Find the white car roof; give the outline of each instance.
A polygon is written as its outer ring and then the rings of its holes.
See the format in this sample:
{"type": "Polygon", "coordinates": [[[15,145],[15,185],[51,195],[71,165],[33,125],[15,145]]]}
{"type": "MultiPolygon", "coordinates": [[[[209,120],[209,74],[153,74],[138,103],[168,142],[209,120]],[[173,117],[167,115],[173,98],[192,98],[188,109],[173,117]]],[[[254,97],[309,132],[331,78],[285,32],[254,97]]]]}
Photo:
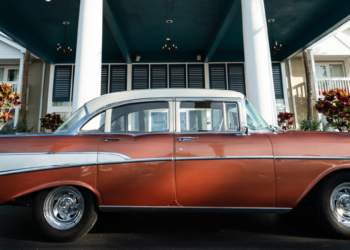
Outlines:
{"type": "Polygon", "coordinates": [[[86,103],[87,108],[89,113],[93,112],[108,105],[120,102],[139,99],[158,98],[179,98],[183,97],[198,98],[236,98],[243,99],[246,97],[240,93],[235,91],[225,90],[203,89],[184,89],[156,89],[138,90],[118,92],[104,95],[96,98],[86,103]]]}

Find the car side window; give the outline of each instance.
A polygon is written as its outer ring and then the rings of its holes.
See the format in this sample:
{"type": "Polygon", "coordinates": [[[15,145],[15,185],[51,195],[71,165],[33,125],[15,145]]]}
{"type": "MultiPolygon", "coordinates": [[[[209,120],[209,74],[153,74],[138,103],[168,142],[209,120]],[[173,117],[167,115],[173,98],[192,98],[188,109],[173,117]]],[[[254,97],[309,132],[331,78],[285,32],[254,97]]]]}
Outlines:
{"type": "Polygon", "coordinates": [[[120,132],[141,133],[150,132],[165,132],[169,130],[169,102],[147,102],[145,103],[141,103],[131,104],[120,107],[115,108],[112,110],[111,121],[111,132],[117,133],[120,132]]]}
{"type": "Polygon", "coordinates": [[[225,131],[224,114],[224,102],[206,102],[198,101],[200,102],[190,101],[185,101],[180,103],[180,125],[181,131],[186,132],[197,132],[220,131],[225,131]]]}
{"type": "Polygon", "coordinates": [[[239,120],[238,105],[235,103],[226,103],[227,121],[227,127],[229,131],[238,131],[239,129],[239,120]]]}
{"type": "Polygon", "coordinates": [[[105,132],[105,112],[103,112],[93,118],[84,125],[80,131],[82,133],[101,133],[105,132]]]}

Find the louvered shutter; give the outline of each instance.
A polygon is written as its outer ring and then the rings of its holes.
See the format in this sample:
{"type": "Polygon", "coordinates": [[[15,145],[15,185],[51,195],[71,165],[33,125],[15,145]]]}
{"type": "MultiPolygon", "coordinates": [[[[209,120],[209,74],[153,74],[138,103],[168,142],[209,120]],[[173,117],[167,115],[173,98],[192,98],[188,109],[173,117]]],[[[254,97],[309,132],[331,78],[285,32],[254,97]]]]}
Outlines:
{"type": "Polygon", "coordinates": [[[209,65],[210,81],[210,88],[213,89],[217,89],[226,90],[226,79],[225,68],[225,64],[211,64],[209,65]]]}
{"type": "Polygon", "coordinates": [[[200,64],[194,64],[192,65],[188,65],[188,88],[201,88],[201,89],[205,88],[204,77],[204,65],[200,64]]]}
{"type": "Polygon", "coordinates": [[[172,88],[186,88],[186,65],[169,65],[170,74],[169,81],[169,87],[172,88]]]}
{"type": "Polygon", "coordinates": [[[149,65],[134,65],[133,68],[132,87],[133,90],[142,89],[148,89],[149,71],[149,65]]]}
{"type": "Polygon", "coordinates": [[[167,88],[167,65],[151,65],[151,88],[167,88]]]}
{"type": "Polygon", "coordinates": [[[56,66],[55,69],[54,85],[53,94],[53,102],[70,102],[70,98],[71,80],[72,66],[56,66]]]}
{"type": "Polygon", "coordinates": [[[127,69],[126,65],[111,65],[110,68],[110,93],[122,91],[125,91],[127,88],[127,69]]]}
{"type": "Polygon", "coordinates": [[[273,63],[272,66],[273,80],[274,84],[275,98],[278,99],[284,99],[283,92],[282,81],[281,70],[280,63],[273,63]]]}
{"type": "Polygon", "coordinates": [[[228,64],[228,89],[231,90],[239,92],[245,95],[246,95],[245,81],[244,70],[244,65],[242,64],[228,64]]]}
{"type": "Polygon", "coordinates": [[[109,66],[107,65],[103,65],[101,69],[101,95],[107,94],[108,92],[108,70],[109,66]]]}

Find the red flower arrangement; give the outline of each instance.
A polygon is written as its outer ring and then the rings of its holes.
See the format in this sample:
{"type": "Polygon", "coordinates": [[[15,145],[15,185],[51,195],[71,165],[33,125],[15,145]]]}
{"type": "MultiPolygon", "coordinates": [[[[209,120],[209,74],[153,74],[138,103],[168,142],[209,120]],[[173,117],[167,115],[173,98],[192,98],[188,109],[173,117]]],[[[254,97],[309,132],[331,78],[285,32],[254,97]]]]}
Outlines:
{"type": "Polygon", "coordinates": [[[63,124],[63,120],[62,120],[60,115],[55,113],[51,114],[49,113],[45,115],[45,117],[40,119],[41,123],[41,127],[52,131],[52,132],[56,131],[58,127],[62,124],[63,124]]]}
{"type": "Polygon", "coordinates": [[[294,122],[295,121],[291,118],[295,117],[293,113],[285,112],[280,112],[277,117],[278,119],[278,125],[284,130],[291,129],[294,122]]]}
{"type": "Polygon", "coordinates": [[[326,116],[328,124],[342,132],[344,129],[350,131],[350,120],[349,122],[350,114],[350,96],[346,89],[340,89],[336,88],[329,91],[323,91],[322,94],[324,96],[324,100],[318,99],[315,106],[318,112],[326,116]]]}
{"type": "Polygon", "coordinates": [[[2,82],[0,85],[0,131],[11,119],[12,121],[12,115],[10,115],[10,111],[15,107],[19,105],[20,105],[19,98],[20,100],[20,96],[21,95],[16,92],[12,92],[12,85],[7,83],[2,82]]]}

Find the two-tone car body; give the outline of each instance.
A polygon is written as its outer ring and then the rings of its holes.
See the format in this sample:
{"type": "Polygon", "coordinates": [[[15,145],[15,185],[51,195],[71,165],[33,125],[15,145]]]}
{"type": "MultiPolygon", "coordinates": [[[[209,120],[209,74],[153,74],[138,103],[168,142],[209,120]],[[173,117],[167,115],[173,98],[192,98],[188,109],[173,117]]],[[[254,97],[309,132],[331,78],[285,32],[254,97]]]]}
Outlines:
{"type": "Polygon", "coordinates": [[[153,211],[286,213],[292,210],[312,189],[316,209],[327,226],[339,235],[345,237],[350,237],[350,136],[346,133],[324,132],[283,132],[269,127],[242,94],[230,91],[182,89],[121,92],[105,95],[90,101],[78,110],[53,134],[30,134],[0,136],[0,204],[33,204],[34,217],[41,231],[53,240],[65,241],[76,239],[89,231],[97,219],[98,211],[153,211]]]}

